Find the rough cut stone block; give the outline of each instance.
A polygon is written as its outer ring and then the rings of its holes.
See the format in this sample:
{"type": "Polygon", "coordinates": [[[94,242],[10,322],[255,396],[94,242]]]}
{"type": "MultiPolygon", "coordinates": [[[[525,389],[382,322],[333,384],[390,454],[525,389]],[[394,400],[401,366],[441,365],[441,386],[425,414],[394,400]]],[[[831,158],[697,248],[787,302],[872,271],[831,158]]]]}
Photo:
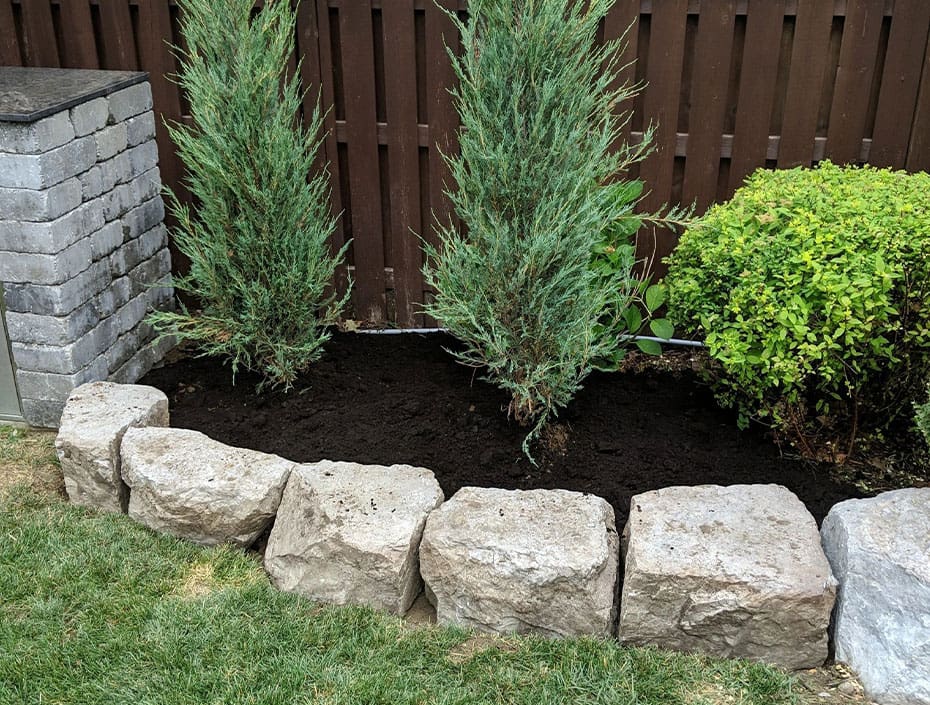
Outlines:
{"type": "Polygon", "coordinates": [[[298,465],[291,473],[265,553],[265,566],[274,584],[281,590],[298,593],[315,600],[338,604],[362,604],[398,614],[406,613],[422,587],[418,566],[417,551],[428,514],[443,502],[443,494],[431,470],[403,465],[386,467],[323,461],[310,465],[298,465]]]}
{"type": "Polygon", "coordinates": [[[121,455],[123,480],[131,487],[128,515],[151,529],[206,545],[226,543],[247,547],[266,529],[276,512],[293,463],[276,456],[224,445],[198,432],[184,429],[143,428],[128,430],[123,439],[121,455]]]}
{"type": "Polygon", "coordinates": [[[6,318],[8,335],[11,341],[49,345],[68,345],[98,325],[100,319],[94,301],[89,301],[62,317],[54,317],[25,313],[7,312],[6,318]]]}
{"type": "Polygon", "coordinates": [[[74,389],[88,382],[101,381],[107,378],[108,370],[105,357],[96,357],[89,365],[73,374],[58,374],[17,369],[16,374],[17,386],[22,396],[38,400],[65,400],[74,389]]]}
{"type": "Polygon", "coordinates": [[[147,111],[126,121],[128,144],[131,147],[154,138],[156,133],[156,123],[153,111],[147,111]]]}
{"type": "Polygon", "coordinates": [[[113,157],[127,148],[128,140],[126,124],[124,122],[108,126],[94,135],[96,143],[96,161],[105,161],[113,157]]]}
{"type": "Polygon", "coordinates": [[[108,255],[123,243],[123,230],[121,224],[117,221],[112,221],[90,236],[90,242],[93,260],[97,260],[108,255]]]}
{"type": "MultiPolygon", "coordinates": [[[[107,261],[103,260],[95,263],[75,277],[61,284],[52,286],[6,283],[4,287],[5,302],[8,315],[15,320],[23,315],[65,317],[88,302],[110,283],[110,274],[107,261]]],[[[34,339],[28,332],[28,325],[43,325],[39,318],[29,318],[15,323],[18,333],[10,333],[11,338],[22,340],[34,339]]],[[[58,342],[50,341],[47,336],[42,336],[42,341],[37,338],[32,342],[46,342],[50,344],[67,344],[68,340],[58,338],[58,342]]]]}
{"type": "Polygon", "coordinates": [[[150,85],[146,82],[137,84],[114,93],[109,96],[109,111],[108,122],[112,124],[121,122],[131,117],[152,109],[152,98],[150,85]]]}
{"type": "Polygon", "coordinates": [[[139,379],[149,371],[155,363],[161,360],[178,344],[173,336],[168,335],[157,338],[141,349],[121,367],[110,375],[111,381],[125,383],[132,382],[139,379]]]}
{"type": "Polygon", "coordinates": [[[553,637],[588,634],[611,635],[615,621],[618,566],[618,541],[613,510],[605,500],[594,496],[562,490],[511,491],[465,487],[428,517],[420,551],[421,570],[428,598],[435,605],[439,623],[454,623],[498,633],[533,633],[553,637]]]}
{"type": "Polygon", "coordinates": [[[98,326],[70,345],[62,346],[50,346],[27,343],[13,342],[11,346],[12,355],[18,369],[67,375],[73,374],[87,367],[103,352],[117,341],[117,319],[111,317],[102,320],[98,326]]]}
{"type": "Polygon", "coordinates": [[[161,197],[156,195],[152,198],[129,210],[121,219],[124,226],[124,237],[126,241],[136,238],[160,224],[164,218],[164,205],[161,197]]]}
{"type": "Polygon", "coordinates": [[[106,382],[94,382],[75,389],[68,398],[61,420],[56,447],[63,471],[67,493],[73,503],[113,512],[125,512],[128,499],[128,490],[121,479],[120,445],[127,428],[143,426],[166,426],[169,421],[168,401],[164,393],[152,387],[133,385],[119,385],[106,382]]]}
{"type": "Polygon", "coordinates": [[[36,154],[45,152],[60,146],[74,139],[75,133],[67,112],[62,112],[31,123],[0,122],[0,151],[5,152],[24,154],[36,154]]]}
{"type": "Polygon", "coordinates": [[[848,664],[857,672],[868,696],[883,705],[930,705],[930,488],[896,490],[868,499],[843,501],[832,508],[822,525],[823,545],[840,585],[834,621],[834,641],[837,660],[848,664]]]}
{"type": "Polygon", "coordinates": [[[87,137],[78,139],[47,152],[36,155],[21,155],[0,153],[0,187],[30,189],[36,190],[48,188],[84,172],[94,164],[94,147],[93,138],[87,137]]]}
{"type": "Polygon", "coordinates": [[[815,520],[792,492],[778,485],[737,485],[726,487],[707,485],[695,487],[671,487],[634,496],[623,538],[625,570],[621,602],[619,637],[625,644],[651,644],[673,650],[706,652],[716,656],[759,660],[794,669],[818,666],[827,658],[827,629],[837,586],[821,547],[815,520]]]}
{"type": "Polygon", "coordinates": [[[82,187],[79,179],[73,178],[48,189],[42,190],[0,188],[0,212],[5,220],[20,220],[30,222],[42,222],[54,220],[67,213],[80,205],[82,201],[82,187]]]}
{"type": "Polygon", "coordinates": [[[106,97],[101,97],[79,104],[70,110],[70,117],[76,137],[85,136],[103,128],[106,124],[109,112],[108,103],[106,97]]]}
{"type": "Polygon", "coordinates": [[[23,418],[30,426],[40,428],[58,428],[65,403],[64,401],[31,400],[31,399],[24,398],[20,401],[22,410],[23,418]]]}
{"type": "Polygon", "coordinates": [[[16,283],[28,283],[40,285],[50,285],[62,283],[86,270],[93,262],[91,243],[87,238],[78,241],[55,255],[38,254],[0,251],[0,280],[16,283]]]}
{"type": "Polygon", "coordinates": [[[102,213],[97,209],[91,208],[84,204],[57,219],[46,222],[34,222],[0,221],[0,242],[6,251],[42,254],[57,254],[88,234],[97,230],[104,225],[102,213]]]}

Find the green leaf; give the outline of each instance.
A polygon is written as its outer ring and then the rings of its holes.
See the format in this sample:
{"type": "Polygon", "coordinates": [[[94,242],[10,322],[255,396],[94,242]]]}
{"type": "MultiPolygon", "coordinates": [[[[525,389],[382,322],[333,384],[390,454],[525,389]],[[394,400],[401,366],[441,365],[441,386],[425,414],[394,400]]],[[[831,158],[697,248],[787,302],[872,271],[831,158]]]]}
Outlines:
{"type": "Polygon", "coordinates": [[[646,354],[658,356],[662,354],[662,349],[660,344],[654,340],[642,339],[636,339],[635,343],[640,350],[646,354]]]}
{"type": "Polygon", "coordinates": [[[625,319],[628,330],[632,333],[638,332],[642,324],[642,316],[639,310],[636,306],[631,306],[624,314],[625,319]]]}
{"type": "Polygon", "coordinates": [[[652,312],[656,310],[664,304],[666,300],[666,290],[664,286],[657,284],[649,287],[645,293],[645,305],[649,312],[652,312]]]}
{"type": "Polygon", "coordinates": [[[654,335],[664,340],[669,340],[674,334],[674,327],[671,322],[664,318],[659,318],[651,321],[649,326],[654,335]]]}

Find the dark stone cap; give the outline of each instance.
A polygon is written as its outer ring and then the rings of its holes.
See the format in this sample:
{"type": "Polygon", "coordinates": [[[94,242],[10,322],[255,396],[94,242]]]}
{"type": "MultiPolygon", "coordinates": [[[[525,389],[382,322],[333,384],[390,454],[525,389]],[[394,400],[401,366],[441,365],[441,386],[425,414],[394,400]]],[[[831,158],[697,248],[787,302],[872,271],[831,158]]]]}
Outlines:
{"type": "Polygon", "coordinates": [[[142,72],[0,66],[0,121],[31,122],[90,100],[145,81],[149,74],[142,72]]]}

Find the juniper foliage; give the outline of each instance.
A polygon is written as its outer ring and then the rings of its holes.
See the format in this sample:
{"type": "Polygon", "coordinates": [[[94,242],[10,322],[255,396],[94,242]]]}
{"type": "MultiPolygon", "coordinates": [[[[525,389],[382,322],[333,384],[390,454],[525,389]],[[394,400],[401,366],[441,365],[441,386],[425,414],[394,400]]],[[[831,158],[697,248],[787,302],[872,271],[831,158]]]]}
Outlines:
{"type": "Polygon", "coordinates": [[[295,37],[295,12],[287,0],[269,1],[253,16],[253,0],[179,0],[185,49],[175,48],[181,65],[179,83],[190,99],[193,125],[168,125],[187,172],[185,182],[197,205],[194,210],[169,192],[169,207],[178,222],[173,234],[177,248],[190,259],[190,274],[175,280],[175,288],[196,297],[203,310],[155,313],[149,319],[157,329],[197,344],[205,355],[219,355],[231,361],[234,374],[240,367],[260,372],[269,383],[289,386],[299,372],[318,359],[329,335],[324,326],[334,321],[344,302],[328,288],[344,250],[332,257],[327,241],[335,226],[327,170],[317,165],[322,133],[321,106],[297,120],[303,99],[296,70],[290,79],[284,75],[295,37]]]}
{"type": "Polygon", "coordinates": [[[450,55],[460,84],[452,93],[461,118],[460,155],[446,157],[458,188],[448,194],[467,231],[467,237],[450,224],[438,223],[439,247],[427,247],[426,280],[437,292],[426,309],[465,345],[453,353],[463,364],[485,369],[485,378],[510,393],[509,414],[531,429],[523,448],[526,452],[549,418],[572,399],[598,359],[615,359],[619,338],[602,334],[615,328],[604,315],[620,320],[642,291],[632,274],[632,256],[605,280],[605,268],[592,268],[592,258],[615,223],[633,218],[631,202],[639,195],[624,182],[611,180],[647,153],[651,130],[641,144],[611,151],[629,114],[618,114],[616,107],[639,89],[617,81],[622,40],[596,47],[597,27],[614,0],[592,0],[586,4],[567,0],[472,0],[468,22],[451,15],[461,35],[463,53],[450,55]]]}

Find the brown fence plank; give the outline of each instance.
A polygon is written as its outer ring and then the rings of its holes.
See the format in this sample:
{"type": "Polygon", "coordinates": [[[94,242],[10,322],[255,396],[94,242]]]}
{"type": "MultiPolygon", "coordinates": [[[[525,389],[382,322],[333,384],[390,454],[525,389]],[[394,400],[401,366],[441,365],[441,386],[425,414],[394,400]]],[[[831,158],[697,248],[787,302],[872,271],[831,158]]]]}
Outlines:
{"type": "MultiPolygon", "coordinates": [[[[455,153],[458,149],[456,133],[459,121],[449,90],[455,83],[455,76],[446,48],[447,44],[455,49],[458,44],[458,36],[454,25],[444,10],[457,10],[458,0],[438,0],[438,4],[430,3],[425,6],[426,54],[426,77],[429,129],[429,189],[430,207],[434,218],[440,222],[457,222],[445,190],[454,186],[450,172],[440,152],[448,154],[455,153]]],[[[430,233],[432,227],[425,227],[427,239],[435,240],[430,233]]]]}
{"type": "Polygon", "coordinates": [[[777,163],[779,168],[809,165],[812,161],[820,98],[822,91],[829,49],[829,42],[834,9],[833,3],[820,0],[798,0],[798,6],[788,83],[777,163]]]}
{"type": "Polygon", "coordinates": [[[697,213],[703,213],[715,199],[720,163],[720,156],[729,80],[729,75],[734,36],[735,12],[735,0],[703,0],[700,12],[693,67],[690,111],[696,119],[690,121],[687,153],[682,191],[682,203],[696,203],[697,213]]]}
{"type": "Polygon", "coordinates": [[[780,57],[781,29],[784,23],[786,0],[750,0],[747,12],[747,22],[741,71],[728,187],[730,194],[742,185],[744,178],[757,168],[765,165],[772,111],[775,99],[776,84],[780,57]]]}
{"type": "Polygon", "coordinates": [[[11,4],[9,0],[0,0],[0,65],[19,66],[22,62],[22,58],[20,52],[19,40],[16,33],[11,4]]]}
{"type": "Polygon", "coordinates": [[[423,293],[422,260],[421,250],[417,236],[423,231],[420,215],[420,185],[416,82],[412,78],[416,72],[415,20],[413,0],[393,0],[382,7],[385,56],[390,57],[385,63],[385,88],[387,119],[387,146],[391,211],[391,233],[394,240],[394,281],[396,324],[407,327],[420,327],[423,323],[418,304],[422,302],[423,293]]]}
{"type": "Polygon", "coordinates": [[[24,57],[26,66],[49,67],[60,67],[60,62],[50,7],[49,0],[30,0],[19,5],[22,15],[23,36],[21,38],[21,47],[24,57]]]}
{"type": "Polygon", "coordinates": [[[923,63],[921,83],[918,96],[918,100],[913,119],[905,168],[910,171],[930,171],[930,43],[928,43],[923,63]]]}
{"type": "Polygon", "coordinates": [[[110,70],[138,70],[138,64],[135,40],[133,33],[129,7],[127,0],[99,0],[102,54],[101,59],[102,68],[110,70]]]}
{"type": "MultiPolygon", "coordinates": [[[[321,97],[322,105],[325,112],[324,127],[326,133],[323,146],[331,178],[332,213],[338,218],[335,229],[330,239],[330,249],[333,254],[337,253],[344,245],[346,241],[345,219],[341,189],[340,166],[336,134],[334,57],[331,36],[329,9],[326,0],[305,0],[309,2],[315,2],[318,38],[319,42],[318,52],[320,65],[321,97]]],[[[348,285],[348,265],[344,263],[337,268],[335,287],[340,296],[346,292],[348,285]]]]}
{"type": "Polygon", "coordinates": [[[648,63],[646,71],[647,88],[643,98],[643,116],[644,124],[654,123],[656,127],[654,150],[641,164],[640,175],[650,193],[643,199],[643,207],[653,212],[671,199],[678,115],[684,55],[687,0],[668,0],[654,6],[651,18],[648,63]]]}
{"type": "Polygon", "coordinates": [[[831,160],[840,163],[854,163],[859,160],[863,138],[865,134],[868,111],[869,92],[872,84],[881,32],[884,0],[848,0],[842,42],[828,129],[826,153],[831,160]]]}
{"type": "Polygon", "coordinates": [[[97,52],[94,29],[92,22],[90,3],[86,0],[66,0],[59,5],[62,28],[61,60],[62,66],[72,68],[95,69],[99,68],[99,60],[97,52]]]}
{"type": "MultiPolygon", "coordinates": [[[[625,84],[631,85],[635,84],[636,68],[635,64],[638,53],[638,38],[641,0],[617,0],[606,17],[604,23],[604,41],[612,41],[624,36],[624,45],[617,80],[611,87],[616,90],[625,84]]],[[[620,137],[615,148],[629,140],[632,122],[628,119],[622,127],[620,137]]],[[[616,113],[621,114],[626,113],[629,118],[633,109],[633,99],[617,106],[616,113]]]]}
{"type": "Polygon", "coordinates": [[[896,0],[890,31],[877,108],[869,160],[873,165],[903,168],[906,161],[911,122],[907,117],[914,114],[920,83],[920,69],[930,29],[930,4],[925,0],[896,0]]]}
{"type": "Polygon", "coordinates": [[[354,243],[356,280],[353,298],[357,318],[369,321],[382,321],[385,314],[385,286],[380,177],[378,168],[379,158],[378,148],[372,17],[370,2],[346,2],[339,10],[341,46],[345,101],[349,185],[353,195],[351,219],[354,243]]]}

